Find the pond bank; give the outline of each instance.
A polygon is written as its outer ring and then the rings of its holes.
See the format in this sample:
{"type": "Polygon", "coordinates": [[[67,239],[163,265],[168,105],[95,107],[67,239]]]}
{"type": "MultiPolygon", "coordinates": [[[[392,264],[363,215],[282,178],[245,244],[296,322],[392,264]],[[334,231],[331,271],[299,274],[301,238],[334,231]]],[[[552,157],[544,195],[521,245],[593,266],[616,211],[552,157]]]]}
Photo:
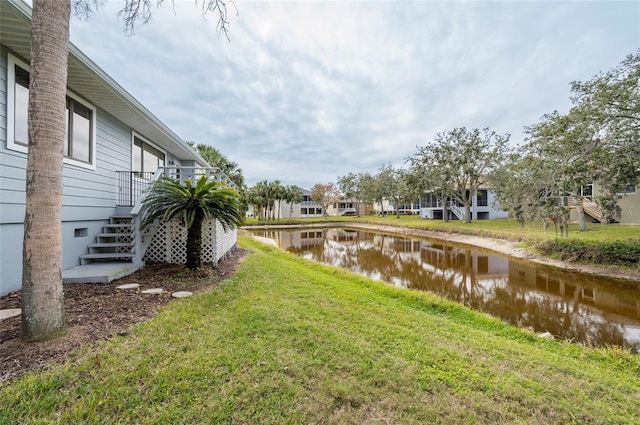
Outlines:
{"type": "Polygon", "coordinates": [[[293,224],[281,225],[252,225],[243,227],[243,229],[275,229],[298,228],[322,228],[341,227],[376,231],[386,233],[426,238],[452,243],[471,246],[491,251],[518,259],[529,261],[536,264],[550,266],[569,271],[578,272],[594,276],[625,280],[631,283],[640,283],[640,270],[623,269],[612,266],[606,267],[589,264],[567,262],[543,256],[525,247],[521,247],[522,243],[508,240],[456,233],[432,231],[397,226],[368,223],[358,223],[329,222],[325,223],[293,224]]]}

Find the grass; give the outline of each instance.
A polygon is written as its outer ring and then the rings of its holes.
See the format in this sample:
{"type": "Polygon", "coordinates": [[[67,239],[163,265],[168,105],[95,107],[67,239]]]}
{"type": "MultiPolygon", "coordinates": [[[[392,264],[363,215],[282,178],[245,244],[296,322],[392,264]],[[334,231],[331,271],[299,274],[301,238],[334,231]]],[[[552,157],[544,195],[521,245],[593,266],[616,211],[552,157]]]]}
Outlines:
{"type": "Polygon", "coordinates": [[[313,263],[243,237],[239,238],[240,246],[252,250],[237,273],[211,292],[172,303],[155,318],[136,327],[127,336],[118,336],[78,353],[66,363],[0,385],[0,423],[244,423],[277,424],[317,423],[338,424],[382,423],[431,424],[483,423],[498,424],[556,424],[560,423],[633,424],[640,420],[640,357],[619,349],[589,349],[566,343],[545,340],[426,293],[398,289],[338,269],[313,263]]]}

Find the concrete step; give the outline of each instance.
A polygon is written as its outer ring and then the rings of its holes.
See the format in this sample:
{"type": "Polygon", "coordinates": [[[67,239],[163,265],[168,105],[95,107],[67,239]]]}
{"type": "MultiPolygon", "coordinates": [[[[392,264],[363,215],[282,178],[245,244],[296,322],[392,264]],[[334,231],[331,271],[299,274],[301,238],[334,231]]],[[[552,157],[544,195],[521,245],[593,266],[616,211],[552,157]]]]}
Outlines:
{"type": "Polygon", "coordinates": [[[95,236],[98,238],[108,238],[127,237],[133,237],[133,234],[131,233],[100,233],[95,236]]]}
{"type": "Polygon", "coordinates": [[[88,245],[88,249],[95,248],[115,248],[128,247],[132,247],[134,243],[130,242],[104,242],[100,243],[93,243],[88,245]]]}
{"type": "Polygon", "coordinates": [[[85,254],[80,257],[81,266],[91,262],[104,260],[107,261],[118,260],[122,260],[126,259],[129,261],[133,260],[134,254],[132,253],[94,253],[90,254],[85,254]]]}
{"type": "Polygon", "coordinates": [[[62,271],[62,275],[63,283],[107,283],[124,276],[130,275],[144,266],[144,263],[136,264],[129,262],[96,262],[75,267],[62,271]]]}
{"type": "Polygon", "coordinates": [[[108,259],[125,258],[133,258],[135,254],[131,253],[93,253],[91,254],[85,254],[79,257],[83,260],[108,259]]]}
{"type": "Polygon", "coordinates": [[[108,224],[103,226],[103,229],[132,229],[132,226],[134,226],[130,223],[115,223],[111,224],[108,224]]]}

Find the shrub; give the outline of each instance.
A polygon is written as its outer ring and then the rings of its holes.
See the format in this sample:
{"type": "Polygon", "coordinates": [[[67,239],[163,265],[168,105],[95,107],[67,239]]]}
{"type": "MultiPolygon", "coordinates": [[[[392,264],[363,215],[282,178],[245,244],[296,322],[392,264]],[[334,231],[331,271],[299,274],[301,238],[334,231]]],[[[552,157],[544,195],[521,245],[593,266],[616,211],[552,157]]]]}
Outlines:
{"type": "Polygon", "coordinates": [[[637,265],[640,261],[640,241],[628,241],[596,242],[588,243],[583,241],[572,239],[557,239],[543,242],[537,246],[544,254],[558,254],[563,261],[587,261],[605,264],[622,265],[637,265]]]}

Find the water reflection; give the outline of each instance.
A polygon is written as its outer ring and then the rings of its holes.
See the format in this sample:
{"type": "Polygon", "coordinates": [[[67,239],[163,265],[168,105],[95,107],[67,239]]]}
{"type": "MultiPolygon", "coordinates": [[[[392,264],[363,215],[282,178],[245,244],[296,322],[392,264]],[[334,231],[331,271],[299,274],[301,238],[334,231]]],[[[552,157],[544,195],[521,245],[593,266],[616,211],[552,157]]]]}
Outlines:
{"type": "Polygon", "coordinates": [[[595,346],[618,345],[640,352],[640,295],[635,291],[619,289],[606,280],[511,260],[505,257],[431,241],[345,229],[307,229],[292,231],[253,231],[255,235],[274,239],[280,248],[316,261],[341,267],[371,278],[387,282],[395,286],[430,291],[474,309],[498,317],[515,326],[531,328],[536,332],[548,332],[557,337],[595,346]]]}

